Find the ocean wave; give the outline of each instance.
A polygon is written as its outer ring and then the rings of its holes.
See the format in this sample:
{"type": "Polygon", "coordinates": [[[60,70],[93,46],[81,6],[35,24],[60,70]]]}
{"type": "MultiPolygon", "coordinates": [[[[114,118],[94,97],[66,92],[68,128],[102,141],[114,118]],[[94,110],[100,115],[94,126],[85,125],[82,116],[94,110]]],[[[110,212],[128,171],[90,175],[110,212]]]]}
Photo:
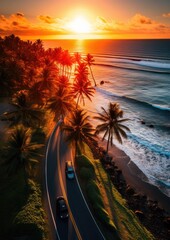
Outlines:
{"type": "Polygon", "coordinates": [[[169,158],[170,156],[170,152],[165,149],[161,146],[154,144],[153,144],[147,140],[145,139],[143,139],[139,137],[138,136],[131,133],[128,133],[128,139],[133,140],[131,141],[135,142],[148,149],[151,150],[151,151],[156,153],[167,158],[169,158]]]}
{"type": "Polygon", "coordinates": [[[170,71],[161,70],[151,69],[138,68],[134,66],[135,67],[128,67],[109,64],[103,63],[96,63],[93,65],[108,67],[123,69],[128,70],[138,71],[147,72],[153,73],[166,74],[170,74],[170,71]]]}
{"type": "Polygon", "coordinates": [[[125,99],[127,101],[138,104],[142,105],[146,107],[148,107],[154,109],[158,111],[163,111],[169,115],[170,115],[170,108],[159,105],[152,104],[147,102],[138,100],[127,96],[121,95],[114,93],[111,92],[104,89],[102,89],[98,87],[96,89],[100,92],[107,95],[108,96],[113,96],[119,98],[125,99]]]}
{"type": "Polygon", "coordinates": [[[152,106],[161,110],[170,111],[170,107],[167,105],[163,105],[151,104],[152,106]]]}
{"type": "Polygon", "coordinates": [[[170,183],[166,181],[158,179],[156,179],[156,181],[158,184],[159,185],[163,186],[169,189],[170,189],[170,183]]]}
{"type": "Polygon", "coordinates": [[[169,74],[170,72],[170,61],[165,59],[153,59],[137,57],[120,56],[104,55],[96,55],[96,60],[97,60],[95,64],[101,66],[122,68],[130,70],[146,71],[154,73],[164,73],[169,74]],[[128,66],[130,63],[130,67],[128,66]],[[120,65],[123,64],[125,65],[120,65]]]}
{"type": "Polygon", "coordinates": [[[154,68],[166,69],[170,69],[170,63],[160,62],[153,61],[149,60],[145,61],[147,60],[141,60],[137,62],[134,63],[136,64],[143,65],[141,66],[146,66],[154,68]]]}

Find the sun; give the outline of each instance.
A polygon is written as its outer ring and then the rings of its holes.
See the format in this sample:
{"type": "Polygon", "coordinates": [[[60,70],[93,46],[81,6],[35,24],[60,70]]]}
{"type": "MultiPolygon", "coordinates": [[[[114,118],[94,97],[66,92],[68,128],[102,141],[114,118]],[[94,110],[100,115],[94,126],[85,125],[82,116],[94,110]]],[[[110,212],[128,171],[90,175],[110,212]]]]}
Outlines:
{"type": "Polygon", "coordinates": [[[75,33],[89,33],[91,32],[91,28],[92,28],[90,23],[82,16],[78,16],[68,24],[69,31],[70,30],[75,33]]]}

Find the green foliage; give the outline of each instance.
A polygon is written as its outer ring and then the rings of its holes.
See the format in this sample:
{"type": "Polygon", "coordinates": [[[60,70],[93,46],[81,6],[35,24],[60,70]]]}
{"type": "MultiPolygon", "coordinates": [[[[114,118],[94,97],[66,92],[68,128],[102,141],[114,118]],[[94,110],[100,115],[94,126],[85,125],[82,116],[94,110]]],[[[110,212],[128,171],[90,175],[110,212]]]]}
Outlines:
{"type": "Polygon", "coordinates": [[[94,178],[93,177],[94,172],[90,169],[86,167],[82,167],[80,171],[80,174],[81,178],[82,178],[87,181],[90,179],[94,178]]]}
{"type": "Polygon", "coordinates": [[[82,152],[88,156],[82,155],[76,158],[76,162],[78,166],[78,172],[80,173],[81,169],[85,167],[90,170],[91,167],[94,171],[93,178],[89,179],[84,182],[84,178],[82,181],[82,175],[80,174],[80,182],[83,190],[97,220],[99,220],[101,224],[101,228],[105,235],[106,239],[112,240],[129,239],[134,240],[139,239],[146,240],[150,240],[154,239],[152,235],[146,230],[138,220],[136,216],[127,207],[125,199],[123,199],[112,183],[109,177],[103,168],[101,162],[98,160],[94,159],[91,151],[89,147],[85,144],[82,152]]]}
{"type": "Polygon", "coordinates": [[[41,144],[44,144],[46,137],[45,132],[44,134],[44,129],[40,127],[38,128],[37,128],[33,131],[32,136],[32,142],[37,142],[41,144]]]}
{"type": "Polygon", "coordinates": [[[12,229],[14,236],[27,236],[31,237],[32,240],[40,240],[43,238],[45,227],[45,222],[44,220],[45,216],[44,212],[42,208],[41,195],[41,193],[39,185],[30,180],[29,181],[29,196],[25,205],[18,213],[14,220],[13,228],[12,229]]]}
{"type": "Polygon", "coordinates": [[[90,181],[89,181],[86,188],[87,194],[90,201],[94,208],[98,208],[102,207],[103,208],[104,206],[101,194],[97,184],[94,180],[90,181]]]}
{"type": "Polygon", "coordinates": [[[78,156],[76,159],[76,163],[79,169],[80,168],[84,167],[90,169],[91,169],[91,170],[94,174],[95,170],[94,165],[87,156],[86,156],[82,154],[83,155],[78,156]]]}
{"type": "Polygon", "coordinates": [[[116,228],[113,222],[109,217],[108,213],[107,212],[104,208],[104,205],[101,193],[99,188],[95,179],[95,167],[91,160],[86,156],[85,155],[81,155],[77,157],[76,162],[77,166],[78,166],[81,179],[85,180],[86,184],[86,190],[88,199],[90,202],[93,208],[97,214],[98,219],[110,230],[116,234],[117,237],[116,231],[116,228]]]}

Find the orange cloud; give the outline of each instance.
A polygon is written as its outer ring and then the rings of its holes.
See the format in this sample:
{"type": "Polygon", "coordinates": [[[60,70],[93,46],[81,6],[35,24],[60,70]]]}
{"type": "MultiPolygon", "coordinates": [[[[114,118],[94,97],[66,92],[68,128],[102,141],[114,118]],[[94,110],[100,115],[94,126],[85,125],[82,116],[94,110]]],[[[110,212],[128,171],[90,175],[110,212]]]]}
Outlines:
{"type": "Polygon", "coordinates": [[[42,15],[38,16],[38,18],[39,19],[44,22],[50,24],[54,23],[57,21],[55,19],[50,17],[51,16],[45,16],[42,15]]]}
{"type": "Polygon", "coordinates": [[[14,30],[19,27],[28,27],[29,25],[29,23],[22,13],[15,13],[17,14],[13,14],[7,18],[3,15],[0,16],[0,21],[1,29],[6,30],[14,30]]]}
{"type": "MultiPolygon", "coordinates": [[[[153,37],[170,38],[170,25],[157,22],[150,18],[139,13],[136,13],[132,18],[125,22],[119,22],[114,19],[108,19],[101,16],[97,17],[95,22],[90,25],[92,25],[93,33],[92,31],[93,36],[113,37],[114,39],[115,36],[121,38],[129,37],[138,38],[143,36],[148,37],[153,37]]],[[[21,37],[28,36],[32,36],[36,38],[41,38],[41,36],[51,36],[55,37],[58,35],[65,35],[73,34],[68,27],[69,19],[54,18],[47,15],[45,16],[41,15],[37,17],[38,21],[33,21],[35,22],[30,21],[25,17],[23,13],[18,12],[7,17],[3,15],[0,15],[0,35],[4,36],[12,33],[21,37]]],[[[168,13],[166,16],[170,14],[168,13]]]]}
{"type": "Polygon", "coordinates": [[[162,16],[166,18],[170,18],[170,12],[168,13],[164,13],[162,16]]]}
{"type": "Polygon", "coordinates": [[[130,20],[126,22],[119,22],[115,20],[108,20],[102,17],[98,17],[96,21],[96,29],[99,29],[95,32],[103,32],[114,35],[116,34],[121,36],[122,35],[131,35],[135,36],[135,33],[137,37],[140,35],[147,34],[152,37],[157,35],[160,34],[164,35],[165,38],[170,37],[170,25],[166,25],[155,21],[150,18],[143,15],[139,13],[136,13],[130,20]]]}
{"type": "Polygon", "coordinates": [[[154,24],[155,22],[149,18],[140,14],[141,13],[137,13],[132,19],[131,22],[135,24],[154,24]]]}
{"type": "Polygon", "coordinates": [[[7,35],[14,33],[13,34],[21,36],[37,36],[39,37],[47,35],[51,35],[64,34],[66,33],[64,29],[62,29],[62,20],[56,19],[54,19],[48,16],[40,16],[37,18],[45,23],[43,24],[38,22],[34,23],[30,22],[27,18],[25,18],[24,14],[20,13],[16,13],[9,16],[10,17],[5,17],[4,15],[0,15],[0,35],[4,36],[7,35]]]}

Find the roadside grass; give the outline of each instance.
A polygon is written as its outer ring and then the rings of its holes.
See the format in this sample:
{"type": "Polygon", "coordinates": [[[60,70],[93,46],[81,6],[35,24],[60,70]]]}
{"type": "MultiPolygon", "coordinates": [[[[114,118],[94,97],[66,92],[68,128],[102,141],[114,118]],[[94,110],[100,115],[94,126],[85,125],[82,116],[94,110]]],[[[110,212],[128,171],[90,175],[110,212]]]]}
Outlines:
{"type": "MultiPolygon", "coordinates": [[[[19,171],[18,173],[11,176],[8,176],[6,172],[6,167],[2,163],[5,158],[4,150],[3,149],[8,137],[10,137],[10,130],[7,125],[1,132],[0,149],[0,215],[0,239],[11,239],[17,234],[22,236],[32,234],[31,240],[35,239],[36,240],[40,239],[44,240],[51,239],[49,232],[48,224],[44,209],[45,209],[45,205],[43,197],[43,169],[44,165],[43,163],[43,159],[45,155],[45,144],[50,134],[53,129],[55,124],[53,120],[49,111],[46,111],[45,114],[46,122],[45,126],[36,129],[33,133],[32,137],[33,141],[44,145],[40,152],[41,156],[39,159],[39,163],[37,166],[32,178],[29,182],[28,186],[26,185],[23,171],[19,171]]],[[[8,103],[8,98],[0,97],[0,103],[8,103]]]]}
{"type": "Polygon", "coordinates": [[[33,240],[39,240],[44,239],[45,235],[45,215],[44,211],[42,207],[41,192],[39,184],[38,184],[31,180],[28,180],[28,196],[27,200],[25,204],[22,208],[17,214],[13,222],[12,231],[13,233],[14,231],[14,236],[28,236],[33,240]]]}
{"type": "Polygon", "coordinates": [[[82,153],[83,155],[77,156],[75,165],[76,164],[81,187],[96,219],[103,233],[107,240],[119,239],[134,240],[151,240],[155,238],[152,235],[140,222],[136,216],[128,207],[125,200],[121,196],[112,183],[110,178],[103,168],[101,163],[98,159],[94,159],[91,151],[89,147],[85,144],[82,153]]]}
{"type": "MultiPolygon", "coordinates": [[[[3,148],[5,144],[4,142],[0,141],[0,196],[0,233],[0,239],[8,239],[16,235],[21,236],[26,236],[31,234],[31,240],[47,240],[47,226],[45,213],[43,209],[41,188],[42,180],[42,157],[40,157],[40,163],[33,178],[34,180],[28,180],[28,185],[26,185],[23,171],[20,171],[16,174],[8,176],[6,172],[6,167],[2,163],[5,158],[3,148]]],[[[44,142],[44,136],[43,131],[39,130],[38,134],[34,135],[34,138],[37,138],[37,142],[44,142]]],[[[42,148],[42,156],[44,153],[44,148],[42,148]]]]}

